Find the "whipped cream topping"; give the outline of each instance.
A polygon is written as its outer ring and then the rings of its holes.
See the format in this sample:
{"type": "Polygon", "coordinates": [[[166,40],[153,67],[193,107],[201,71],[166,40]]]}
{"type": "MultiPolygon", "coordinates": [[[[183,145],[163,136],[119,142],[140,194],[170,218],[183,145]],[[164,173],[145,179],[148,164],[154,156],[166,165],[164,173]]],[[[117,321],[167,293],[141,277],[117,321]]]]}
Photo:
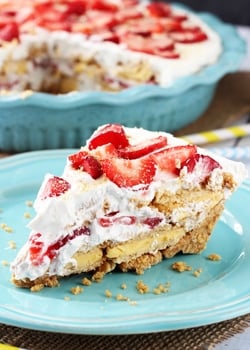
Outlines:
{"type": "MultiPolygon", "coordinates": [[[[66,275],[72,273],[64,268],[70,261],[73,265],[77,262],[71,257],[78,251],[87,251],[109,240],[116,243],[129,240],[151,231],[154,225],[178,225],[179,218],[183,215],[190,217],[186,222],[185,229],[188,231],[196,227],[205,217],[209,200],[193,204],[187,203],[184,207],[175,209],[172,213],[167,216],[162,213],[155,207],[148,206],[158,192],[167,192],[173,195],[182,189],[200,188],[200,174],[202,170],[197,166],[191,174],[184,166],[179,177],[162,170],[158,167],[153,180],[147,188],[135,187],[131,188],[119,187],[104,175],[94,180],[87,172],[73,169],[69,161],[68,161],[61,177],[70,184],[70,188],[59,196],[48,197],[44,199],[42,195],[48,181],[53,175],[47,173],[34,203],[36,215],[28,225],[31,230],[30,237],[38,233],[43,244],[43,251],[46,252],[50,246],[75,232],[82,227],[87,227],[88,231],[81,235],[77,235],[62,246],[52,261],[46,254],[40,264],[31,264],[29,252],[30,240],[25,244],[10,267],[16,279],[28,278],[32,280],[47,273],[51,275],[66,275]]],[[[221,168],[215,168],[211,173],[208,185],[211,190],[221,190],[226,198],[230,191],[223,186],[223,173],[227,172],[231,174],[237,186],[241,183],[246,176],[244,164],[213,155],[211,156],[220,163],[221,168]]],[[[170,133],[148,131],[140,128],[124,128],[126,134],[131,145],[136,144],[160,136],[166,137],[168,141],[167,147],[186,145],[186,141],[173,137],[170,133]]],[[[211,154],[200,148],[198,150],[200,154],[211,154]]],[[[87,150],[87,145],[80,150],[87,150]]]]}
{"type": "MultiPolygon", "coordinates": [[[[204,67],[215,63],[218,59],[223,49],[219,35],[196,15],[187,11],[173,7],[173,13],[177,15],[188,14],[188,23],[192,24],[192,27],[199,26],[207,36],[207,40],[199,42],[186,44],[180,43],[175,43],[175,48],[181,58],[175,59],[162,58],[158,56],[129,50],[125,44],[117,44],[106,41],[101,41],[97,34],[87,37],[83,34],[77,33],[71,33],[64,31],[49,31],[43,28],[32,28],[31,34],[27,30],[20,34],[20,41],[13,45],[6,45],[0,48],[0,65],[2,66],[10,60],[15,62],[24,61],[29,62],[26,66],[21,75],[17,74],[11,69],[5,73],[8,78],[8,84],[18,91],[21,91],[29,86],[31,90],[38,91],[45,82],[44,77],[46,73],[46,84],[53,83],[55,77],[50,71],[51,67],[57,66],[57,70],[69,77],[75,75],[75,62],[80,56],[85,62],[93,60],[105,71],[109,82],[113,81],[115,85],[119,76],[119,81],[127,86],[132,86],[141,83],[118,75],[122,66],[129,68],[143,62],[149,66],[153,73],[156,84],[165,87],[170,86],[179,78],[197,73],[204,67]],[[41,51],[41,57],[33,56],[32,52],[38,52],[41,51]]],[[[83,91],[102,90],[102,86],[94,74],[90,77],[84,73],[78,73],[78,90],[83,91]]],[[[142,2],[142,6],[148,2],[142,2]]]]}

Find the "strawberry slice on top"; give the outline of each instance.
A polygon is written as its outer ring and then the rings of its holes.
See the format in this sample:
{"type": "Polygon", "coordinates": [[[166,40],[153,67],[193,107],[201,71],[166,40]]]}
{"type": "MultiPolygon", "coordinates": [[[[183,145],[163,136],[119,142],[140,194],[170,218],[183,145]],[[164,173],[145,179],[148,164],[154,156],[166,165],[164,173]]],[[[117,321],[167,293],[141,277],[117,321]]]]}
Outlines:
{"type": "Polygon", "coordinates": [[[102,175],[102,171],[101,166],[98,160],[93,156],[84,151],[80,151],[77,153],[73,154],[68,157],[72,167],[77,170],[80,169],[83,171],[87,172],[93,179],[97,179],[98,178],[102,175]]]}
{"type": "Polygon", "coordinates": [[[179,146],[168,147],[162,150],[156,152],[151,155],[152,158],[160,168],[164,171],[170,172],[170,173],[174,174],[178,174],[180,169],[183,162],[192,157],[196,153],[197,149],[195,145],[177,145],[179,146]]]}
{"type": "Polygon", "coordinates": [[[206,180],[214,169],[219,168],[221,168],[221,165],[214,159],[207,155],[200,154],[196,153],[181,164],[181,166],[180,170],[185,167],[187,168],[187,172],[192,174],[195,170],[196,172],[200,183],[206,180]]]}
{"type": "Polygon", "coordinates": [[[131,145],[124,148],[118,150],[118,153],[120,157],[128,159],[134,159],[139,158],[157,150],[166,146],[167,145],[167,141],[166,137],[161,136],[157,136],[159,137],[153,138],[135,145],[131,145]]]}
{"type": "Polygon", "coordinates": [[[129,143],[124,130],[122,126],[119,124],[107,124],[96,132],[90,139],[88,143],[88,148],[91,150],[95,149],[100,146],[110,143],[114,145],[117,149],[121,148],[126,147],[130,144],[129,143]]]}
{"type": "Polygon", "coordinates": [[[149,157],[131,160],[120,158],[105,159],[101,161],[102,168],[105,175],[113,182],[120,187],[133,187],[139,185],[149,185],[153,180],[155,173],[156,169],[155,162],[149,157]]]}

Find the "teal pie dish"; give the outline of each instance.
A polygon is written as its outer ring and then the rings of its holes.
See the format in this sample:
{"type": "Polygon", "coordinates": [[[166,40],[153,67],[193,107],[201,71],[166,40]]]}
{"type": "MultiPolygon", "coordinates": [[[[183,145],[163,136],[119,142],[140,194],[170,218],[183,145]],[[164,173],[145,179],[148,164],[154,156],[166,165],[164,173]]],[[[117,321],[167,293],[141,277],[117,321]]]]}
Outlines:
{"type": "Polygon", "coordinates": [[[9,152],[21,152],[34,150],[68,148],[79,148],[98,126],[108,123],[120,123],[132,127],[142,127],[152,130],[162,130],[170,132],[174,132],[196,120],[208,107],[214,95],[218,83],[222,77],[229,73],[237,71],[246,53],[246,45],[234,26],[226,24],[213,15],[206,13],[200,13],[199,17],[213,29],[217,32],[221,39],[223,47],[223,51],[215,64],[206,67],[195,74],[178,79],[171,86],[166,88],[154,85],[143,85],[126,89],[120,92],[75,92],[58,95],[35,92],[25,97],[23,93],[0,96],[0,151],[9,152]]]}

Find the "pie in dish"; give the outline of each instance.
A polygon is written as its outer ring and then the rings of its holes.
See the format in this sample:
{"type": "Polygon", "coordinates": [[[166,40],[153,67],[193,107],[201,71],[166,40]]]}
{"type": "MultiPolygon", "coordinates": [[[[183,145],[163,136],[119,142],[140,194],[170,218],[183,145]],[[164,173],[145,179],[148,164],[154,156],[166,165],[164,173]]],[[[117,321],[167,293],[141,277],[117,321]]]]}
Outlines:
{"type": "Polygon", "coordinates": [[[197,254],[203,250],[223,210],[225,201],[243,180],[247,176],[244,164],[213,155],[207,151],[165,132],[154,132],[139,128],[130,128],[117,124],[107,124],[98,128],[79,151],[68,156],[62,176],[47,174],[41,186],[34,204],[36,215],[29,224],[31,231],[29,238],[11,265],[14,284],[19,287],[33,288],[37,286],[56,286],[60,277],[89,271],[95,280],[100,279],[107,273],[116,268],[124,272],[131,271],[141,274],[146,269],[158,263],[164,258],[170,258],[179,253],[197,254]]]}
{"type": "Polygon", "coordinates": [[[0,88],[3,92],[32,90],[33,91],[55,93],[67,93],[73,91],[119,91],[129,87],[144,84],[155,84],[166,87],[171,85],[176,79],[197,73],[203,68],[213,64],[218,60],[222,51],[221,41],[219,35],[195,14],[188,10],[162,2],[155,2],[132,0],[58,0],[54,1],[38,0],[8,1],[2,0],[0,6],[0,88]]]}

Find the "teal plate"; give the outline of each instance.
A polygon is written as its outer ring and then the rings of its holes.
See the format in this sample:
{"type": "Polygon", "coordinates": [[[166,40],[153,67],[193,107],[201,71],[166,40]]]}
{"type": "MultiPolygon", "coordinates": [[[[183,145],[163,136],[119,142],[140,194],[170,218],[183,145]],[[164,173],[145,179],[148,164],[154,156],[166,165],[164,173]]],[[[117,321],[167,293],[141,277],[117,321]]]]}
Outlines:
{"type": "Polygon", "coordinates": [[[34,215],[33,209],[28,206],[26,201],[34,200],[41,181],[46,171],[60,175],[63,169],[65,157],[74,150],[41,151],[19,154],[0,161],[0,224],[4,223],[13,229],[13,232],[6,232],[1,224],[0,232],[1,238],[0,255],[1,259],[0,270],[0,287],[1,291],[0,310],[0,322],[11,325],[33,329],[47,331],[81,334],[127,334],[156,332],[181,329],[209,324],[233,318],[250,312],[250,283],[249,277],[250,255],[250,229],[249,220],[250,182],[246,181],[228,201],[224,212],[213,233],[206,250],[200,255],[177,256],[149,269],[141,276],[130,273],[113,272],[106,276],[101,283],[93,283],[89,286],[83,286],[83,292],[77,296],[71,293],[71,288],[80,285],[83,276],[75,276],[62,279],[59,288],[46,288],[37,293],[15,287],[10,280],[11,276],[7,263],[13,260],[18,250],[27,238],[29,232],[26,227],[28,220],[24,214],[34,215]],[[180,273],[171,270],[171,263],[181,260],[192,266],[193,270],[180,273]],[[139,294],[136,288],[137,280],[141,280],[151,288],[147,294],[139,294]],[[170,291],[155,295],[154,290],[159,284],[168,285],[170,291]],[[221,261],[211,261],[206,258],[211,253],[221,254],[221,261]],[[130,299],[123,301],[115,299],[118,294],[130,299]],[[196,269],[203,269],[198,278],[193,273],[196,269]],[[107,289],[113,294],[110,298],[104,294],[107,289]],[[16,243],[16,249],[11,248],[11,241],[16,243]],[[126,289],[120,287],[125,283],[126,289]]]}

